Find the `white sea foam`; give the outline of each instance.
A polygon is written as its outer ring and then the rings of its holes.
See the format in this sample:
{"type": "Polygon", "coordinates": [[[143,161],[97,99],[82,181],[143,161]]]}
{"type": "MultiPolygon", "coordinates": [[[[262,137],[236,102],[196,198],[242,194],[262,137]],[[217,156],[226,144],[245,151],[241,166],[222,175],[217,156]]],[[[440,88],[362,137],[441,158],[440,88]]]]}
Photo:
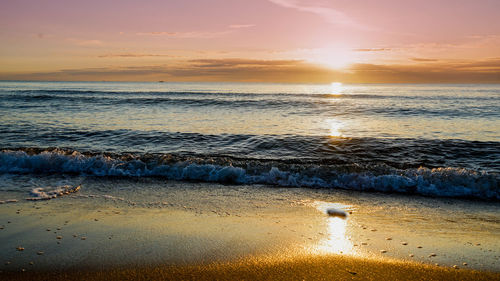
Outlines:
{"type": "Polygon", "coordinates": [[[45,200],[49,200],[76,192],[80,189],[80,186],[75,186],[63,185],[65,186],[60,186],[53,188],[35,188],[31,190],[30,195],[33,196],[25,199],[27,200],[34,201],[45,200]]]}
{"type": "MultiPolygon", "coordinates": [[[[333,167],[327,169],[323,166],[309,166],[301,170],[296,164],[293,169],[270,167],[263,164],[259,169],[247,169],[232,166],[230,162],[226,164],[209,164],[186,162],[163,163],[157,159],[146,163],[138,159],[126,160],[103,155],[87,156],[77,152],[70,154],[57,151],[43,152],[33,155],[29,155],[23,151],[2,151],[0,155],[0,173],[71,173],[98,176],[116,176],[135,177],[152,176],[175,180],[190,180],[239,184],[267,184],[281,186],[302,187],[338,188],[365,191],[364,190],[418,194],[432,196],[461,197],[469,197],[500,200],[500,192],[498,175],[466,169],[450,168],[441,168],[393,169],[382,173],[375,170],[367,170],[359,172],[339,171],[333,167]]],[[[61,190],[53,190],[37,189],[32,192],[35,198],[48,198],[60,194],[61,190]]]]}

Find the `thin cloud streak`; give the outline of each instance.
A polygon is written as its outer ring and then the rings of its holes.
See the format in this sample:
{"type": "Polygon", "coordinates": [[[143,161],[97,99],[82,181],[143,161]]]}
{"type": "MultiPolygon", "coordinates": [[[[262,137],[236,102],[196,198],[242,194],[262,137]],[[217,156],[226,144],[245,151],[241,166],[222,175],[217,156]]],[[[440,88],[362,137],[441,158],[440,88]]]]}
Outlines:
{"type": "Polygon", "coordinates": [[[248,28],[254,27],[257,25],[255,24],[231,24],[233,25],[229,25],[228,27],[233,29],[248,28]]]}
{"type": "Polygon", "coordinates": [[[177,56],[162,54],[152,54],[134,53],[124,53],[120,54],[107,54],[96,56],[99,58],[134,58],[153,57],[172,57],[170,58],[177,57],[177,56]]]}
{"type": "Polygon", "coordinates": [[[67,38],[66,40],[71,43],[75,45],[82,46],[92,47],[99,46],[103,46],[104,44],[105,43],[100,40],[92,39],[81,39],[71,38],[67,38]]]}
{"type": "Polygon", "coordinates": [[[208,39],[222,37],[233,32],[232,30],[226,30],[228,31],[206,32],[195,31],[191,32],[156,32],[140,32],[136,33],[136,35],[143,36],[162,36],[171,38],[175,38],[190,39],[195,38],[208,39]]]}
{"type": "Polygon", "coordinates": [[[377,52],[390,51],[393,49],[389,48],[361,48],[357,49],[354,49],[354,51],[359,52],[377,52]]]}
{"type": "Polygon", "coordinates": [[[277,5],[287,8],[294,9],[298,11],[312,13],[322,17],[325,21],[331,24],[338,25],[342,25],[354,27],[363,30],[375,30],[375,28],[364,25],[357,22],[348,16],[344,13],[338,10],[332,8],[315,5],[307,5],[301,4],[295,0],[267,0],[277,5]]]}
{"type": "Polygon", "coordinates": [[[421,62],[435,62],[439,61],[438,59],[426,58],[411,58],[412,61],[421,62]]]}

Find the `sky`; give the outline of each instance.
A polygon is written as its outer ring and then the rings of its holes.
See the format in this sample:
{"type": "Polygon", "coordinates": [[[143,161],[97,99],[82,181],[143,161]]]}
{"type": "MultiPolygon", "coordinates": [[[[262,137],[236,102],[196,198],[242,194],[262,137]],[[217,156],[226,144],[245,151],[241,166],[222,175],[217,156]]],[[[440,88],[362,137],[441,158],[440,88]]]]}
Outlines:
{"type": "Polygon", "coordinates": [[[500,83],[500,1],[496,0],[328,0],[114,0],[88,0],[84,1],[64,0],[0,0],[0,80],[115,81],[228,81],[255,82],[320,83],[500,83]]]}

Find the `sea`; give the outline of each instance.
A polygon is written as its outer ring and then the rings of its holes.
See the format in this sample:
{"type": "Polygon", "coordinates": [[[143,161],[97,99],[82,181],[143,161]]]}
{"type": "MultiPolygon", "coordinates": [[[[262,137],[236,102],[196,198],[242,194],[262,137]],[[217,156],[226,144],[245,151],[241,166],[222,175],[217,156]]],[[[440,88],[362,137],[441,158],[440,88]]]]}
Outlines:
{"type": "Polygon", "coordinates": [[[500,85],[396,84],[321,84],[217,83],[123,82],[18,82],[2,81],[0,87],[0,203],[7,203],[15,193],[20,198],[37,200],[54,198],[63,193],[69,193],[86,178],[117,178],[124,179],[153,178],[160,181],[202,182],[236,185],[335,190],[416,196],[458,198],[486,201],[500,201],[500,85]],[[40,178],[55,177],[79,179],[64,187],[52,182],[52,189],[40,185],[40,178]],[[25,183],[19,184],[19,175],[25,183]]]}

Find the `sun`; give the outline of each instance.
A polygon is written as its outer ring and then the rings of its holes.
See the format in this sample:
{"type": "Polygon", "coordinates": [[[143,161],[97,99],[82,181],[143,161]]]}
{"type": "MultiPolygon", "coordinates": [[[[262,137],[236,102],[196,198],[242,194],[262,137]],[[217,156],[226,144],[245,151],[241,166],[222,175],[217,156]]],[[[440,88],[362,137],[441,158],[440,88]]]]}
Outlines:
{"type": "Polygon", "coordinates": [[[330,85],[331,92],[335,94],[341,94],[343,89],[342,84],[341,82],[332,82],[330,85]]]}

